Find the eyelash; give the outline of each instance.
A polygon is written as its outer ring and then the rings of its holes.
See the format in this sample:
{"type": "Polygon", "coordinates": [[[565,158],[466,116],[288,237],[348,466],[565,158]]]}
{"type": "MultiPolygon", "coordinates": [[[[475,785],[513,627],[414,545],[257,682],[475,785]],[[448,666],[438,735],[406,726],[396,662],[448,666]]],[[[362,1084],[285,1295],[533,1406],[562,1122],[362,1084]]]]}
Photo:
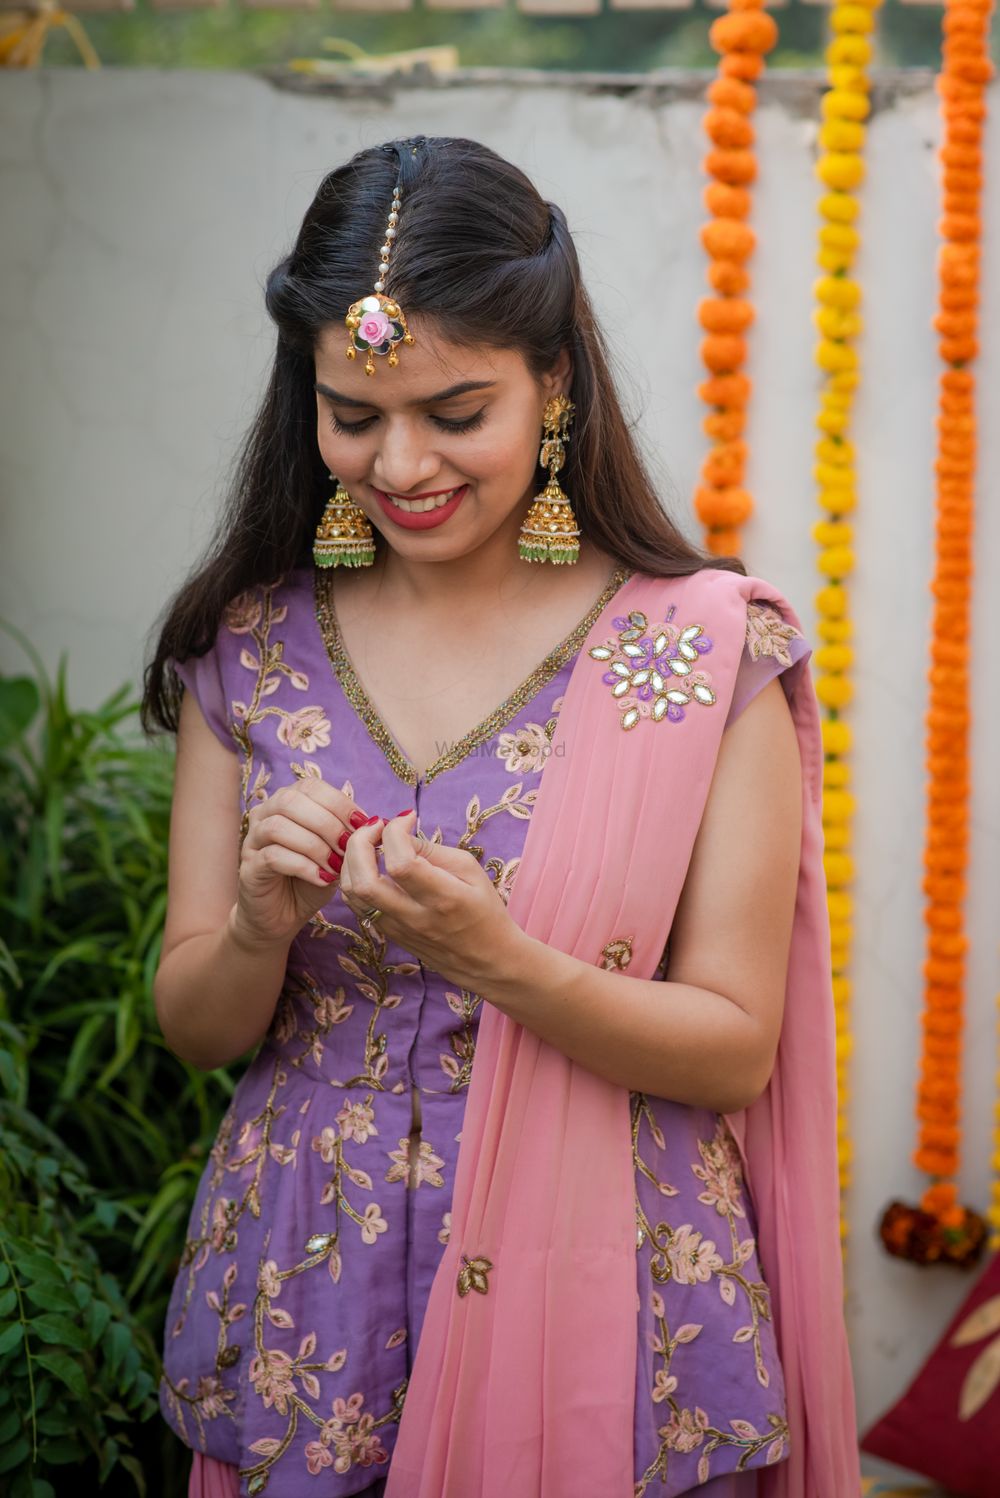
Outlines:
{"type": "MultiPolygon", "coordinates": [[[[482,425],[485,415],[485,407],[473,416],[460,421],[451,421],[434,416],[430,418],[443,430],[455,433],[464,433],[475,429],[482,425]]],[[[350,424],[341,423],[331,411],[331,427],[335,433],[353,436],[357,436],[364,432],[376,418],[372,417],[358,423],[350,424]]]]}

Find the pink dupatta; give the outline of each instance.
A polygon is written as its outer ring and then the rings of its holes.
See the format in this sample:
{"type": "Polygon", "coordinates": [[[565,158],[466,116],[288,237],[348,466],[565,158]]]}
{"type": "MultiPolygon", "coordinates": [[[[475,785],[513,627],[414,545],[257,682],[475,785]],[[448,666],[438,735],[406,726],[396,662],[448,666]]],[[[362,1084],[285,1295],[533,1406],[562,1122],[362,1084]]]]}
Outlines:
{"type": "MultiPolygon", "coordinates": [[[[630,1498],[634,1488],[633,1447],[637,1319],[636,1226],[628,1090],[608,1084],[484,1002],[457,1163],[450,1237],[432,1286],[390,1469],[385,1498],[630,1498]]],[[[745,636],[747,599],[769,600],[800,630],[788,600],[762,579],[709,568],[674,580],[633,573],[595,621],[571,675],[507,910],[527,933],[595,965],[608,941],[630,937],[633,957],[621,981],[651,977],[663,952],[708,794],[745,636]],[[592,647],[614,642],[613,618],[636,610],[655,625],[699,626],[713,646],[697,663],[710,675],[715,704],[692,703],[678,723],[642,717],[628,732],[592,647]]],[[[760,1498],[857,1498],[860,1482],[853,1384],[842,1306],[833,1002],[821,815],[822,746],[818,705],[806,660],[788,671],[790,699],[803,765],[803,838],[782,1032],[774,1069],[765,1092],[748,1108],[727,1116],[757,1209],[759,1257],[769,1288],[787,1395],[790,1438],[788,1459],[758,1471],[760,1498]]]]}

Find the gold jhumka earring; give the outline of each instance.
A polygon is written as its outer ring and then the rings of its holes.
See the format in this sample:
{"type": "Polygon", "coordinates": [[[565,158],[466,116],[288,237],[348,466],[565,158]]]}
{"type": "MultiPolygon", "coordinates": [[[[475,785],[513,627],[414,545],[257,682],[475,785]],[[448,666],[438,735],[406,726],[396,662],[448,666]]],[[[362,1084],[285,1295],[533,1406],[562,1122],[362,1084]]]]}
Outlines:
{"type": "MultiPolygon", "coordinates": [[[[397,234],[402,198],[401,174],[395,184],[373,292],[351,304],[344,320],[350,333],[345,357],[354,360],[359,351],[366,353],[366,375],[373,376],[375,372],[374,354],[387,355],[389,366],[397,366],[399,361],[396,344],[415,345],[415,340],[408,328],[405,316],[397,301],[384,294],[390,252],[397,234]]],[[[375,552],[374,533],[365,513],[351,498],[345,487],[338,480],[336,490],[328,501],[316,532],[313,549],[314,562],[320,567],[373,565],[375,552]]],[[[422,137],[416,137],[410,143],[413,156],[422,137]]]]}
{"type": "MultiPolygon", "coordinates": [[[[363,510],[353,500],[339,480],[335,480],[337,489],[328,501],[314,538],[313,553],[315,564],[321,568],[339,565],[356,566],[370,566],[374,561],[375,547],[373,530],[363,510]]],[[[334,481],[332,472],[329,476],[334,481]]]]}
{"type": "Polygon", "coordinates": [[[565,444],[575,408],[565,395],[560,394],[547,401],[543,413],[545,436],[541,447],[539,463],[549,468],[549,479],[542,493],[534,499],[522,523],[519,535],[519,556],[526,561],[550,561],[554,563],[575,563],[579,555],[579,532],[569,499],[561,488],[557,476],[565,461],[565,444]]]}

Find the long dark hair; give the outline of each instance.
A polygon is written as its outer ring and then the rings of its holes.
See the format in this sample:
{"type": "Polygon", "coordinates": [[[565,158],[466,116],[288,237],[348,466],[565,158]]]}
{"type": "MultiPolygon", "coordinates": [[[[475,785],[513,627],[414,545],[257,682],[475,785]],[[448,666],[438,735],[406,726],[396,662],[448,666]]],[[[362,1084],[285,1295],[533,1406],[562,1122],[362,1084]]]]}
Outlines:
{"type": "Polygon", "coordinates": [[[181,687],[168,662],[202,655],[213,645],[225,606],[243,592],[311,562],[311,545],[331,487],[315,438],[314,349],[325,327],[342,323],[348,306],[372,286],[392,188],[401,181],[404,207],[387,290],[409,313],[424,315],[447,340],[465,347],[490,346],[518,350],[536,378],[551,368],[566,345],[574,361],[570,396],[577,411],[562,477],[583,537],[624,566],[654,576],[684,576],[710,566],[747,574],[741,559],[703,553],[686,540],[664,511],[619,402],[603,337],[582,279],[574,243],[561,208],[544,200],[522,170],[480,143],[460,137],[417,137],[363,150],[323,179],[301,225],[294,247],[267,275],[264,303],[279,332],[267,388],[236,459],[227,497],[206,555],[162,612],[155,652],[144,674],[141,727],[176,731],[181,687]]]}

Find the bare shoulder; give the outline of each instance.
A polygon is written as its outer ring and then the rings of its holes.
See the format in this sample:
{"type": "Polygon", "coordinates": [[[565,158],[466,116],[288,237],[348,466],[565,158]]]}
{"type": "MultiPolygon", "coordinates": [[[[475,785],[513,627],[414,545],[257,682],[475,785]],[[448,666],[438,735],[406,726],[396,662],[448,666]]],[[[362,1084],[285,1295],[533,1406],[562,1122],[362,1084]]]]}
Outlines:
{"type": "Polygon", "coordinates": [[[724,995],[757,1020],[760,1052],[747,1060],[756,1070],[761,1091],[769,1076],[780,1033],[801,851],[802,821],[802,773],[796,729],[781,680],[776,678],[763,687],[723,734],[712,782],[671,932],[667,978],[704,987],[724,995]]]}

